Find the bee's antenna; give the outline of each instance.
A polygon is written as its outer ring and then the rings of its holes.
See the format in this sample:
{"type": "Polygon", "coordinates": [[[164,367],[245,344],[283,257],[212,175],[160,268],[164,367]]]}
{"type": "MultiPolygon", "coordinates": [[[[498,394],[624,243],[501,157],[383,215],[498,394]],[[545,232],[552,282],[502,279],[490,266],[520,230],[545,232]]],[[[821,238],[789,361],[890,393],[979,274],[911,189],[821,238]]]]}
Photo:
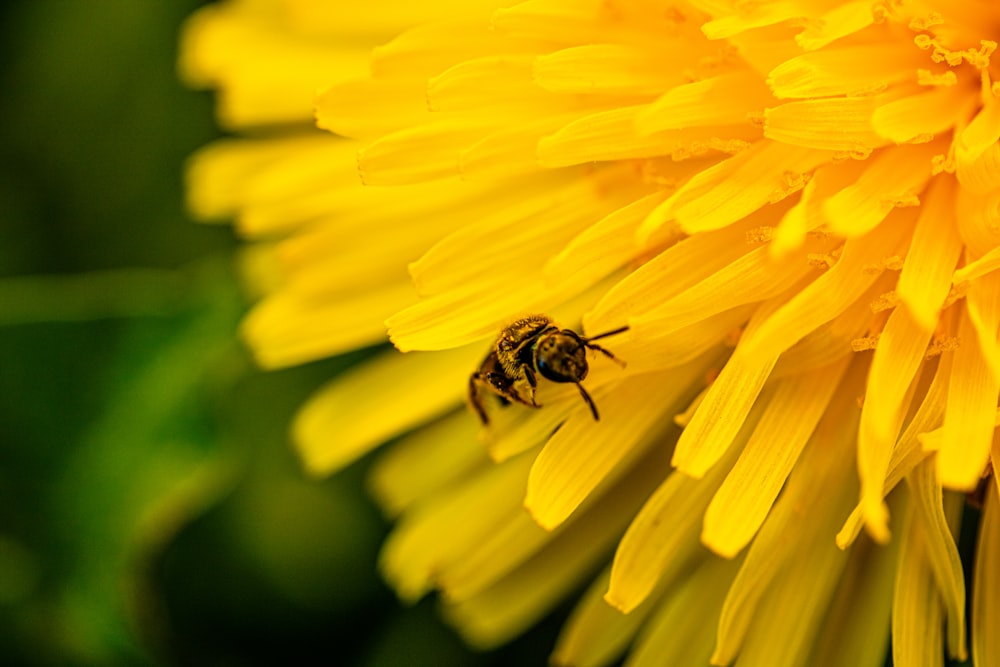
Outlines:
{"type": "Polygon", "coordinates": [[[629,330],[629,326],[628,325],[594,336],[583,339],[588,342],[612,336],[613,335],[619,334],[629,330]]]}
{"type": "Polygon", "coordinates": [[[599,421],[599,416],[598,411],[595,404],[590,396],[579,382],[576,383],[576,385],[582,397],[588,405],[591,411],[595,421],[599,421]]]}

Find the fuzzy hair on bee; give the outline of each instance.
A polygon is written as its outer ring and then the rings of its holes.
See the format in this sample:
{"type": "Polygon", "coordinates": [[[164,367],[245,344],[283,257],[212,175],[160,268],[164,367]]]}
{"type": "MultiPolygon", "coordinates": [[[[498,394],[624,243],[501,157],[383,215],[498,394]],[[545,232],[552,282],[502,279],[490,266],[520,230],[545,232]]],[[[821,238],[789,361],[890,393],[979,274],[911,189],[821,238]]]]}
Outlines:
{"type": "Polygon", "coordinates": [[[476,372],[470,376],[468,388],[469,402],[483,424],[488,426],[489,420],[484,403],[484,391],[497,395],[504,404],[514,402],[534,408],[542,407],[536,402],[535,395],[539,375],[550,381],[558,383],[575,383],[595,420],[599,420],[599,414],[595,404],[581,383],[588,374],[587,350],[595,350],[623,367],[624,363],[607,350],[593,341],[628,331],[627,325],[592,337],[585,337],[569,329],[561,329],[546,315],[531,315],[519,319],[502,329],[493,347],[476,372]]]}

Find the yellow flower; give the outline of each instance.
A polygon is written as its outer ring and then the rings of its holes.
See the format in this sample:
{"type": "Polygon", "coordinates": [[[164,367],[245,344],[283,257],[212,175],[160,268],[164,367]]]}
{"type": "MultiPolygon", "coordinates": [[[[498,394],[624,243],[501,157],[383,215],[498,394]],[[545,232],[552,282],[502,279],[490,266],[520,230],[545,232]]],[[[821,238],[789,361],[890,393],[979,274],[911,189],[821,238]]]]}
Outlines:
{"type": "Polygon", "coordinates": [[[977,665],[1000,665],[1000,522],[995,435],[1000,369],[1000,83],[993,84],[1000,12],[990,1],[580,0],[388,2],[340,9],[299,0],[248,0],[212,6],[191,19],[181,67],[191,81],[220,88],[220,121],[251,136],[207,147],[190,170],[192,207],[205,217],[235,216],[241,232],[260,242],[254,273],[266,293],[245,322],[244,334],[265,367],[294,364],[384,341],[383,321],[396,348],[338,378],[303,407],[293,431],[307,469],[325,475],[399,435],[373,469],[373,492],[399,524],[383,550],[382,571],[406,600],[439,590],[446,613],[471,644],[493,647],[523,631],[605,564],[565,628],[552,660],[560,664],[603,665],[628,650],[628,664],[881,665],[889,636],[896,665],[931,664],[946,650],[977,665]],[[527,313],[546,313],[591,335],[629,326],[606,343],[627,369],[595,355],[585,385],[601,412],[596,422],[573,386],[538,383],[539,410],[492,403],[488,429],[461,405],[469,379],[503,325],[527,313]],[[978,491],[986,507],[963,525],[979,529],[967,634],[965,577],[956,543],[967,493],[978,491]]]}

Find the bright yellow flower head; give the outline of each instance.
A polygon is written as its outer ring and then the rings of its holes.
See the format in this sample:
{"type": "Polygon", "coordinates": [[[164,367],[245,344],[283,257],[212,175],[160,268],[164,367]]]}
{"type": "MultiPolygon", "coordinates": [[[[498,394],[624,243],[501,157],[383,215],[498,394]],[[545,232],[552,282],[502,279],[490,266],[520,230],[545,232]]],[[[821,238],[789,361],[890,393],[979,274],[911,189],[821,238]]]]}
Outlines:
{"type": "Polygon", "coordinates": [[[985,496],[972,579],[971,656],[978,667],[1000,664],[1000,506],[998,502],[1000,353],[1000,84],[994,56],[1000,34],[1000,9],[991,0],[688,0],[386,1],[342,10],[301,0],[244,0],[211,7],[191,19],[181,65],[190,80],[220,88],[220,120],[257,136],[209,146],[191,165],[191,205],[205,217],[234,216],[245,235],[261,241],[256,274],[267,293],[246,320],[244,334],[265,367],[296,364],[391,339],[397,348],[337,379],[305,405],[293,428],[306,468],[324,475],[404,433],[375,466],[372,489],[399,523],[383,553],[382,570],[405,599],[440,590],[447,614],[471,642],[485,647],[503,642],[529,626],[614,554],[564,630],[554,661],[599,666],[630,650],[628,664],[881,665],[888,635],[898,665],[967,653],[965,578],[956,543],[966,492],[985,496]],[[584,386],[601,410],[597,422],[573,386],[538,380],[539,409],[488,402],[489,428],[461,405],[469,380],[504,325],[534,312],[591,335],[628,326],[605,343],[626,369],[594,354],[584,386]]]}

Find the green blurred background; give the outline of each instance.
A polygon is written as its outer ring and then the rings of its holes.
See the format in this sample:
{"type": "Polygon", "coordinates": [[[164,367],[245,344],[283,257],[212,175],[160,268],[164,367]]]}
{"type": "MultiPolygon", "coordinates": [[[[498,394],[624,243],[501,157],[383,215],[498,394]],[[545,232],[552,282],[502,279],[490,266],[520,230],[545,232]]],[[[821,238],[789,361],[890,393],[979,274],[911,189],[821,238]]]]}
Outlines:
{"type": "Polygon", "coordinates": [[[176,80],[177,30],[198,0],[21,0],[0,8],[2,155],[0,166],[0,665],[478,665],[543,664],[559,621],[550,620],[515,644],[493,654],[471,654],[438,619],[433,601],[403,609],[378,578],[374,563],[387,527],[362,490],[367,460],[322,483],[304,478],[287,444],[287,423],[296,406],[318,385],[365,354],[275,373],[257,372],[233,333],[245,305],[233,271],[237,244],[228,227],[198,225],[184,215],[182,167],[188,154],[216,136],[210,94],[187,91],[176,80]]]}

